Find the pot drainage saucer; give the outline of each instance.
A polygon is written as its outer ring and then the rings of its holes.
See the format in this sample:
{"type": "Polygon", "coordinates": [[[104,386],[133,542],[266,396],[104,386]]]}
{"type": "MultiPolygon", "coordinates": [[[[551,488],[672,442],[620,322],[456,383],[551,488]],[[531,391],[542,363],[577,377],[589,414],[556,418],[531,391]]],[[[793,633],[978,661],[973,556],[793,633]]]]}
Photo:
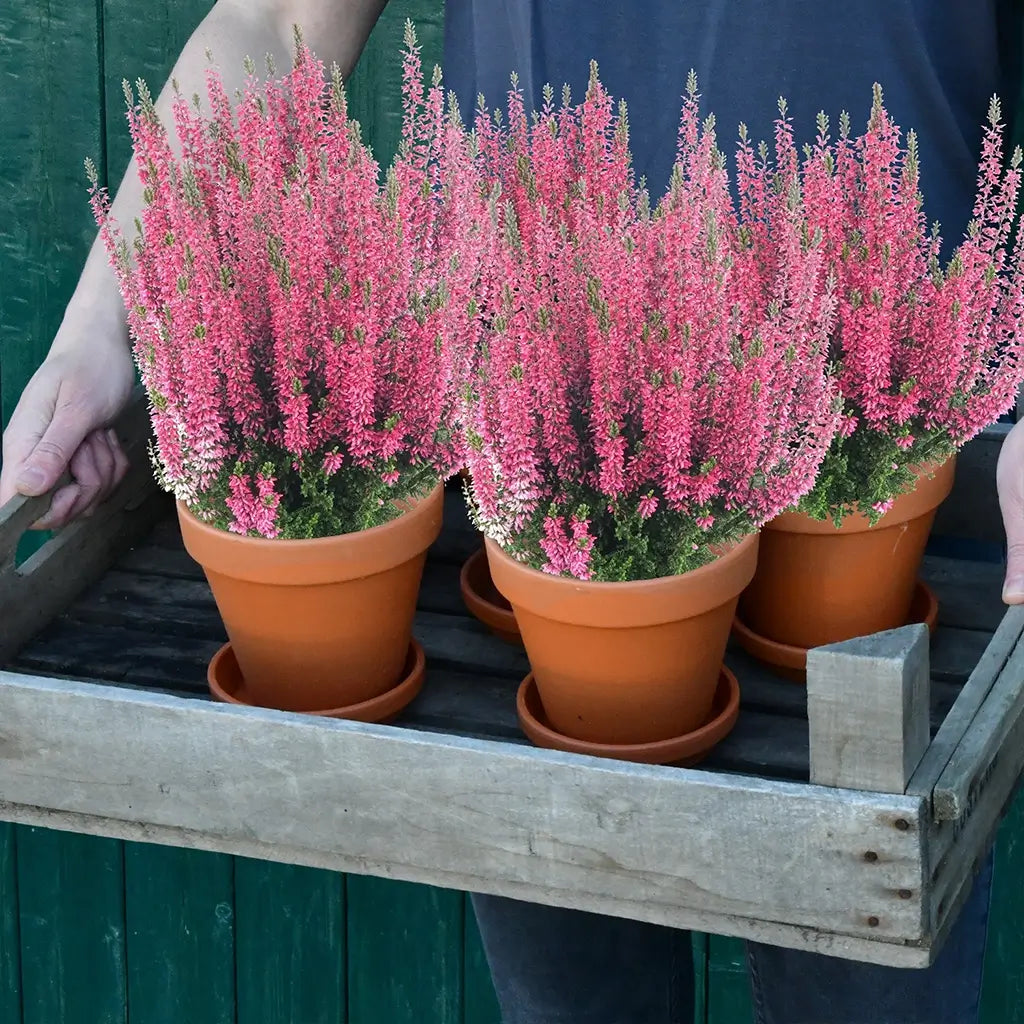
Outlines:
{"type": "MultiPolygon", "coordinates": [[[[784,678],[803,683],[806,679],[807,649],[774,641],[757,633],[745,624],[737,615],[733,622],[732,632],[739,644],[748,654],[767,665],[784,678]]],[[[932,633],[935,629],[938,613],[938,602],[934,592],[920,579],[915,586],[910,609],[905,625],[924,623],[932,633]]]]}
{"type": "Polygon", "coordinates": [[[605,744],[576,739],[555,731],[547,722],[532,673],[524,679],[517,692],[517,711],[520,725],[526,735],[536,746],[581,754],[641,763],[690,766],[699,762],[732,730],[738,716],[740,691],[736,676],[723,665],[708,722],[697,730],[675,737],[655,742],[632,744],[605,744]]]}
{"type": "Polygon", "coordinates": [[[481,547],[463,565],[460,574],[460,589],[466,609],[493,633],[504,641],[521,646],[521,637],[515,617],[510,605],[496,588],[491,577],[485,549],[481,547]]]}
{"type": "MultiPolygon", "coordinates": [[[[417,696],[423,684],[425,673],[425,654],[419,643],[412,638],[405,666],[405,674],[398,684],[384,693],[370,699],[344,707],[295,713],[351,720],[370,723],[390,722],[417,696]]],[[[257,706],[248,699],[243,678],[230,644],[227,643],[218,650],[209,663],[207,678],[210,691],[214,698],[221,702],[252,707],[257,706]]]]}

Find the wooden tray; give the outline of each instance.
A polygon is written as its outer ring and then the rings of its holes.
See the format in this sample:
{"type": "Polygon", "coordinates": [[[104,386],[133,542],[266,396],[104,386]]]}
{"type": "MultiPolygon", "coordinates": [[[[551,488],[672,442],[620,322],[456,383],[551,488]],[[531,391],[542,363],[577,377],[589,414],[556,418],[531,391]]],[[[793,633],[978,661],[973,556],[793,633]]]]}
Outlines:
{"type": "MultiPolygon", "coordinates": [[[[133,470],[120,489],[92,518],[60,532],[20,568],[14,565],[14,545],[46,501],[17,499],[0,512],[0,677],[0,819],[488,892],[758,940],[872,962],[921,967],[931,963],[988,849],[1024,764],[1024,611],[1001,606],[1001,565],[929,555],[923,573],[941,601],[940,626],[929,644],[925,627],[911,627],[811,653],[807,689],[774,677],[735,649],[727,657],[742,686],[738,727],[699,770],[640,766],[535,749],[524,740],[515,718],[514,693],[528,666],[522,653],[490,636],[461,606],[458,567],[478,545],[456,490],[448,494],[445,530],[428,560],[415,631],[429,658],[425,690],[396,724],[375,726],[213,703],[204,685],[207,661],[226,637],[203,576],[182,548],[172,504],[154,490],[143,442],[144,407],[139,404],[120,426],[133,452],[133,470]]],[[[938,528],[990,543],[1000,536],[992,470],[1005,429],[998,425],[966,449],[938,528]]]]}

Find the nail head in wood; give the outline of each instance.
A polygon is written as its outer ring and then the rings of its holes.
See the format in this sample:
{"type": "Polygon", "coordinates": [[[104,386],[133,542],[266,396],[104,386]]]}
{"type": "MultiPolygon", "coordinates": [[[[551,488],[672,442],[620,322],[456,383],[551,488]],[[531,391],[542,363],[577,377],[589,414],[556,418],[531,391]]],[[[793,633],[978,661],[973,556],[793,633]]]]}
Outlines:
{"type": "Polygon", "coordinates": [[[811,650],[808,654],[807,677],[811,782],[822,785],[888,793],[905,793],[908,782],[929,744],[929,634],[926,626],[917,624],[811,650]]]}

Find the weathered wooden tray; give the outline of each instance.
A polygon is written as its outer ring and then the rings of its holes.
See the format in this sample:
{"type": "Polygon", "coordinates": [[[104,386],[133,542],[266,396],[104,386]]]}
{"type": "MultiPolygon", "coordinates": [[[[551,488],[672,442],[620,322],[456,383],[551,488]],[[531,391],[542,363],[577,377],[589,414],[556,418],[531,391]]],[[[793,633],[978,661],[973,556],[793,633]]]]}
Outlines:
{"type": "MultiPolygon", "coordinates": [[[[523,654],[487,634],[461,607],[458,566],[478,545],[457,492],[448,495],[445,531],[427,565],[416,632],[429,657],[425,690],[395,725],[375,726],[215,704],[206,693],[205,666],[225,635],[201,572],[182,549],[172,506],[152,485],[139,428],[145,412],[136,406],[122,428],[133,439],[134,471],[93,518],[67,528],[19,568],[13,564],[16,541],[44,503],[19,499],[0,511],[0,665],[0,804],[0,819],[497,893],[895,965],[924,966],[933,961],[1016,786],[1024,760],[1024,612],[1002,608],[999,564],[928,556],[924,575],[941,600],[940,627],[929,644],[925,627],[911,627],[812,653],[807,689],[775,678],[735,650],[728,658],[743,687],[738,727],[700,769],[648,767],[539,750],[526,743],[515,720],[514,692],[527,667],[523,654]]],[[[997,426],[966,449],[938,530],[989,542],[1000,535],[992,472],[1004,429],[997,426]]]]}

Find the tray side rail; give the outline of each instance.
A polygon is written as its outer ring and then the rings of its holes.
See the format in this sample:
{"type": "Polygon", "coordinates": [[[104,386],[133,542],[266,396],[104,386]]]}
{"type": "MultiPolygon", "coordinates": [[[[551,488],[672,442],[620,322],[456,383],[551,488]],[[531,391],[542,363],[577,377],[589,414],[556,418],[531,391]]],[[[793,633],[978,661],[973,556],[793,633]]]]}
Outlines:
{"type": "Polygon", "coordinates": [[[26,642],[66,608],[111,566],[115,557],[145,535],[166,505],[166,497],[158,491],[147,452],[150,435],[147,405],[143,391],[138,390],[114,426],[131,466],[123,480],[93,514],[57,531],[21,565],[15,563],[19,541],[48,507],[51,494],[35,497],[17,496],[0,509],[0,665],[10,660],[26,642]]]}
{"type": "Polygon", "coordinates": [[[512,744],[228,706],[167,695],[0,672],[0,818],[80,831],[192,847],[485,892],[748,938],[875,962],[923,966],[922,920],[919,892],[924,801],[902,795],[875,794],[707,772],[610,762],[512,744]]]}

